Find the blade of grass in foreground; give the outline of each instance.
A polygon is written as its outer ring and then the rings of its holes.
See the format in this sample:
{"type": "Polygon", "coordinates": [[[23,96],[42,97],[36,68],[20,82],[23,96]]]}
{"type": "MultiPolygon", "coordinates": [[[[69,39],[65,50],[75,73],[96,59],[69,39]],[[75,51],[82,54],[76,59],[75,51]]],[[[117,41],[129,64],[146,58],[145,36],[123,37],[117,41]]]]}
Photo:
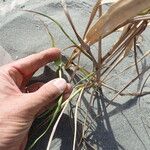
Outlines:
{"type": "Polygon", "coordinates": [[[77,116],[79,104],[81,100],[82,95],[83,95],[84,90],[84,86],[81,91],[77,101],[75,110],[74,123],[74,135],[73,146],[73,150],[76,150],[76,145],[77,131],[77,116]]]}
{"type": "Polygon", "coordinates": [[[46,133],[50,128],[55,120],[61,108],[62,98],[62,96],[58,101],[58,106],[57,106],[52,118],[49,119],[51,119],[49,124],[45,131],[34,141],[28,149],[29,150],[31,150],[34,146],[46,133]]]}
{"type": "Polygon", "coordinates": [[[58,118],[52,130],[52,133],[51,133],[47,147],[47,149],[45,150],[50,150],[51,143],[55,132],[59,122],[63,114],[71,99],[81,92],[82,88],[83,87],[79,88],[78,90],[72,92],[71,96],[62,104],[62,110],[59,116],[58,117],[58,118]]]}
{"type": "Polygon", "coordinates": [[[76,96],[81,90],[83,88],[79,88],[78,90],[72,92],[71,96],[65,101],[66,102],[62,104],[62,97],[59,99],[57,108],[56,109],[54,113],[52,118],[49,119],[51,119],[49,124],[45,131],[35,140],[27,150],[32,150],[35,145],[46,133],[50,128],[54,122],[57,116],[60,111],[62,112],[59,116],[53,128],[51,135],[51,141],[55,132],[54,128],[58,127],[55,125],[57,124],[58,126],[59,121],[61,117],[59,117],[63,115],[60,115],[63,114],[64,111],[68,104],[70,100],[76,96]],[[61,110],[63,107],[63,110],[61,111],[61,110]]]}

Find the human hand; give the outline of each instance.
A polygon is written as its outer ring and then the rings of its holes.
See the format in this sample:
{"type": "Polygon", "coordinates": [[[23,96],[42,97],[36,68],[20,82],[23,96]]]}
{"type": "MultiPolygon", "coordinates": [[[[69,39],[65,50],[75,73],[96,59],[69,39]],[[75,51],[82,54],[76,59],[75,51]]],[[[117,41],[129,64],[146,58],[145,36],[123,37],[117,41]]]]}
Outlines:
{"type": "Polygon", "coordinates": [[[29,80],[35,72],[41,67],[52,61],[56,60],[60,56],[60,51],[55,48],[51,48],[53,49],[46,50],[37,54],[34,54],[25,58],[16,61],[7,65],[0,67],[0,150],[23,150],[25,147],[27,141],[28,135],[29,130],[35,117],[40,112],[47,106],[51,106],[55,103],[55,99],[63,93],[64,97],[67,98],[71,91],[71,86],[63,79],[55,79],[45,84],[41,83],[36,83],[27,88],[30,93],[23,93],[29,80]]]}

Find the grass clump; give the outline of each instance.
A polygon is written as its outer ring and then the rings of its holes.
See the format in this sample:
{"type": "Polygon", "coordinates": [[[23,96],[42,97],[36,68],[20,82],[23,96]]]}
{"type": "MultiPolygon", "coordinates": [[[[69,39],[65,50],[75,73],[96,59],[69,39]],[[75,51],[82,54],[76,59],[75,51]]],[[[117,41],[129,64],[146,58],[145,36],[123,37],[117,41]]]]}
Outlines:
{"type": "MultiPolygon", "coordinates": [[[[62,0],[62,5],[65,14],[77,38],[78,42],[77,42],[68,35],[60,23],[50,16],[42,13],[30,10],[25,10],[27,11],[47,18],[51,21],[55,23],[65,36],[72,42],[73,46],[66,47],[72,49],[72,53],[70,57],[65,62],[61,59],[55,63],[58,69],[59,77],[62,77],[62,73],[66,73],[69,71],[71,71],[70,83],[75,80],[75,76],[79,76],[80,80],[74,84],[74,89],[70,97],[64,102],[62,95],[58,100],[57,105],[51,110],[47,112],[48,116],[48,127],[40,137],[36,139],[32,145],[28,149],[28,150],[32,149],[37,142],[43,137],[49,128],[53,126],[53,129],[48,143],[47,150],[49,150],[51,145],[52,140],[58,124],[66,108],[73,103],[75,108],[73,112],[74,124],[74,137],[72,149],[74,150],[83,147],[94,149],[96,149],[93,145],[88,142],[86,138],[88,132],[92,127],[92,121],[89,120],[90,117],[89,110],[93,108],[94,100],[96,96],[98,99],[105,108],[107,110],[110,105],[116,100],[118,96],[140,96],[145,95],[150,93],[149,91],[144,91],[144,86],[150,76],[149,74],[145,79],[140,89],[136,92],[126,92],[127,89],[138,80],[140,80],[140,77],[144,74],[149,71],[150,67],[146,67],[144,70],[140,69],[140,63],[146,58],[150,55],[150,51],[146,51],[144,54],[141,50],[142,57],[138,58],[137,56],[139,52],[137,43],[143,32],[144,32],[148,25],[150,18],[149,10],[150,6],[150,0],[119,0],[114,2],[110,7],[106,13],[103,13],[102,8],[102,1],[98,0],[93,7],[91,14],[87,23],[83,37],[79,35],[75,27],[64,0],[62,0]],[[122,75],[128,70],[135,68],[136,72],[134,77],[128,82],[119,89],[116,89],[107,83],[112,80],[117,78],[113,76],[113,72],[117,67],[122,65],[131,51],[133,51],[134,55],[134,63],[129,65],[123,70],[121,70],[117,77],[122,75]],[[104,53],[102,46],[102,39],[118,31],[119,30],[121,31],[121,35],[108,51],[104,53]],[[90,97],[88,101],[88,106],[87,110],[84,110],[83,116],[83,120],[78,120],[78,113],[81,108],[82,110],[81,102],[82,104],[82,95],[88,91],[92,91],[90,97]],[[104,96],[104,92],[103,88],[109,89],[115,93],[108,101],[104,102],[102,100],[104,96]],[[81,55],[84,55],[89,61],[92,65],[92,68],[88,69],[82,65],[81,60],[81,55]],[[80,141],[77,141],[78,126],[78,122],[80,122],[82,126],[82,135],[80,141]],[[97,50],[97,57],[94,56],[92,52],[93,47],[92,46],[98,43],[97,50]],[[99,14],[99,18],[95,23],[94,20],[95,16],[99,14]],[[73,98],[76,97],[78,96],[77,100],[73,98]]],[[[44,25],[50,36],[52,46],[55,46],[55,42],[53,37],[46,25],[44,25]]],[[[95,118],[91,119],[96,120],[99,116],[103,117],[103,111],[100,110],[95,118]]]]}

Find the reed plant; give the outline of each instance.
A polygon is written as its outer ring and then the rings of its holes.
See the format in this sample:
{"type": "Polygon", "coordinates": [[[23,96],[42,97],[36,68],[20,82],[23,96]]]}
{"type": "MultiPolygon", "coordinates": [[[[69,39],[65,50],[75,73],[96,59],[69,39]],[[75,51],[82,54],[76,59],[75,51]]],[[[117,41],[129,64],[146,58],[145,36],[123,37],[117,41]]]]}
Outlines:
{"type": "MultiPolygon", "coordinates": [[[[103,3],[105,3],[105,0],[97,0],[92,10],[84,32],[83,36],[79,35],[73,22],[65,1],[63,0],[61,2],[65,14],[75,34],[78,41],[74,39],[68,34],[60,23],[49,15],[34,11],[30,10],[25,10],[28,12],[45,17],[56,24],[56,25],[62,32],[71,42],[73,44],[65,48],[73,51],[69,58],[65,61],[61,58],[55,62],[59,76],[62,77],[62,74],[68,74],[68,72],[72,72],[68,80],[73,84],[73,89],[72,93],[68,99],[64,103],[63,96],[59,97],[58,101],[56,105],[45,112],[41,117],[47,116],[45,122],[49,123],[48,124],[47,129],[31,144],[28,150],[31,150],[34,146],[45,134],[51,127],[52,129],[48,144],[47,149],[48,150],[50,149],[52,140],[57,127],[60,120],[67,107],[72,104],[74,108],[72,112],[72,116],[74,120],[74,136],[72,150],[81,149],[82,146],[84,146],[88,149],[97,149],[86,140],[88,130],[90,130],[92,125],[92,120],[88,119],[90,118],[89,109],[93,109],[93,103],[96,96],[100,102],[104,94],[104,89],[108,89],[114,93],[109,100],[104,102],[105,109],[107,110],[109,106],[111,106],[114,101],[117,101],[117,96],[140,96],[145,95],[150,93],[149,91],[144,91],[144,86],[150,76],[150,73],[148,73],[150,66],[147,66],[144,70],[139,66],[143,61],[148,58],[150,54],[150,49],[145,52],[139,51],[138,46],[139,39],[142,37],[142,34],[148,26],[150,18],[150,0],[113,0],[109,9],[105,12],[102,11],[103,3]],[[113,87],[110,81],[116,78],[126,74],[126,72],[131,70],[135,70],[133,78],[120,88],[118,89],[113,87]],[[119,30],[120,34],[117,40],[111,47],[108,51],[104,51],[102,47],[102,40],[106,37],[112,35],[119,30]],[[134,63],[128,64],[126,68],[122,70],[115,77],[112,72],[119,66],[123,66],[127,57],[132,52],[134,55],[134,63]],[[127,92],[127,89],[138,80],[140,80],[140,77],[147,72],[148,76],[145,79],[139,90],[135,92],[127,92]],[[88,108],[85,110],[83,110],[83,120],[79,119],[78,115],[82,108],[82,97],[87,91],[91,91],[90,98],[87,99],[88,103],[88,108]],[[92,68],[87,69],[84,65],[83,67],[81,58],[83,56],[92,64],[92,68]],[[78,128],[78,121],[82,126],[82,132],[80,140],[77,140],[78,128]],[[94,48],[92,48],[96,46],[96,50],[97,56],[93,55],[94,48]],[[74,82],[77,75],[81,79],[77,82],[74,82]],[[139,52],[141,54],[139,59],[138,55],[139,57],[139,52]],[[99,17],[97,20],[97,15],[99,17]]],[[[51,46],[55,48],[55,39],[46,25],[41,19],[49,35],[51,42],[51,46]]],[[[91,119],[96,120],[99,116],[103,117],[103,111],[100,111],[95,118],[91,119]]]]}

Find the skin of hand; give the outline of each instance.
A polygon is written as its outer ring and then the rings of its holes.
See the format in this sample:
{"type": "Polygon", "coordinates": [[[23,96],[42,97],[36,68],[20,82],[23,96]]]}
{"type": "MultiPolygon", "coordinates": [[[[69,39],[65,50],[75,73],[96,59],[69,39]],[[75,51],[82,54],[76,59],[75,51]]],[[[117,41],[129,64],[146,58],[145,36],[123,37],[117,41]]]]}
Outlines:
{"type": "Polygon", "coordinates": [[[31,55],[25,58],[18,60],[6,65],[0,67],[0,150],[23,150],[27,142],[29,130],[36,116],[41,112],[42,112],[45,107],[52,106],[55,102],[56,98],[62,94],[63,94],[65,99],[70,95],[71,91],[71,85],[67,83],[64,79],[60,79],[60,78],[52,80],[46,84],[40,83],[36,83],[26,88],[28,88],[29,93],[25,93],[23,92],[29,80],[36,71],[41,67],[52,61],[56,60],[60,55],[60,50],[56,48],[53,48],[46,50],[36,54],[31,55]]]}

